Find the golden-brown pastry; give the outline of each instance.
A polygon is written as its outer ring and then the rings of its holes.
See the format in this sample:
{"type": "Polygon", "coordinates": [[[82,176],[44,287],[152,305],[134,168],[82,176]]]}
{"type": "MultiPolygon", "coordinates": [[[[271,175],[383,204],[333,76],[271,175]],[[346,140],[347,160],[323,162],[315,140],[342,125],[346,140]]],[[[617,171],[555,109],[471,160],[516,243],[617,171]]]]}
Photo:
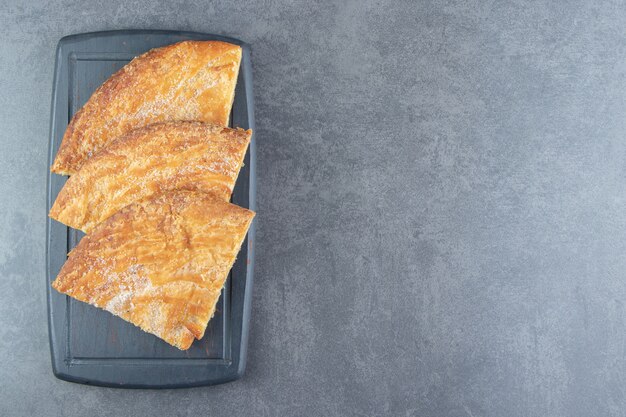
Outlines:
{"type": "Polygon", "coordinates": [[[216,194],[225,200],[230,198],[251,137],[251,131],[228,128],[206,123],[177,121],[150,125],[133,131],[114,141],[87,161],[78,172],[70,177],[60,192],[50,212],[50,217],[72,227],[87,232],[126,205],[157,193],[177,189],[199,190],[216,194]]]}
{"type": "Polygon", "coordinates": [[[70,253],[67,261],[52,285],[55,289],[76,299],[104,309],[159,337],[182,350],[188,349],[195,338],[202,338],[208,322],[213,315],[222,288],[255,213],[224,201],[211,194],[181,190],[160,195],[129,205],[102,223],[90,234],[84,237],[70,253]]]}
{"type": "Polygon", "coordinates": [[[136,58],[117,72],[97,89],[81,110],[74,115],[65,133],[51,171],[58,174],[69,175],[74,174],[86,160],[111,141],[133,129],[157,122],[176,120],[197,120],[227,126],[241,59],[241,46],[217,41],[186,41],[152,50],[136,58]]]}

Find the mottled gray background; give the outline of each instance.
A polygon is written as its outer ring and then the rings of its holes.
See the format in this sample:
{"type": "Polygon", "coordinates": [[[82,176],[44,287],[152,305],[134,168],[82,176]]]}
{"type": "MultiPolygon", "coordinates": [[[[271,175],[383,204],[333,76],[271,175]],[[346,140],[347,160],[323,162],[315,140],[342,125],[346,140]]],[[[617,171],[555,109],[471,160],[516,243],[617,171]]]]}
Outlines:
{"type": "Polygon", "coordinates": [[[35,1],[0,2],[0,414],[4,416],[157,416],[626,416],[626,5],[624,1],[518,2],[480,1],[401,2],[382,0],[318,3],[307,1],[201,1],[35,1]],[[253,45],[259,174],[258,256],[248,371],[242,380],[223,386],[172,391],[130,391],[83,386],[55,380],[51,372],[46,323],[44,273],[45,175],[54,50],[59,37],[75,33],[122,28],[151,28],[202,31],[238,37],[253,45]]]}

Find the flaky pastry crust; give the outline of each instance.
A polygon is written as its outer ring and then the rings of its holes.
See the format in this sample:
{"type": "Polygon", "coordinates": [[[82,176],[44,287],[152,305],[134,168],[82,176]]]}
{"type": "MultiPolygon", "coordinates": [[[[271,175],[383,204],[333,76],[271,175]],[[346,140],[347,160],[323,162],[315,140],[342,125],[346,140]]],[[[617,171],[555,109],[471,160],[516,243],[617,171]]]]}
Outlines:
{"type": "Polygon", "coordinates": [[[134,130],[111,143],[86,162],[77,173],[70,177],[60,192],[50,212],[50,217],[71,227],[89,232],[98,224],[129,204],[155,194],[178,189],[197,190],[214,193],[225,200],[230,198],[250,140],[251,132],[198,122],[182,122],[178,121],[155,124],[134,130]]]}
{"type": "Polygon", "coordinates": [[[136,58],[117,72],[98,88],[83,107],[74,116],[68,126],[51,169],[56,174],[71,175],[78,171],[84,162],[112,140],[134,129],[154,123],[175,120],[195,120],[227,126],[241,59],[241,46],[217,41],[184,41],[171,45],[154,49],[136,58]]]}
{"type": "Polygon", "coordinates": [[[99,225],[72,250],[67,261],[52,285],[57,291],[111,312],[183,350],[188,349],[195,338],[202,338],[209,320],[213,315],[222,288],[254,216],[254,212],[223,201],[211,194],[181,190],[160,195],[129,205],[99,225]]]}

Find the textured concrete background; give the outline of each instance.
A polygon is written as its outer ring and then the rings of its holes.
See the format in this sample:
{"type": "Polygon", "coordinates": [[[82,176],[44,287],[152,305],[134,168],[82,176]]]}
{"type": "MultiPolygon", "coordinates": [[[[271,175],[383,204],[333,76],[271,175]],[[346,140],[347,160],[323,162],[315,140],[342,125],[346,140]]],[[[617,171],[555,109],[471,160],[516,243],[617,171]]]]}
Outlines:
{"type": "Polygon", "coordinates": [[[318,3],[307,1],[199,1],[77,1],[0,2],[0,309],[0,416],[154,416],[626,416],[626,5],[624,1],[520,2],[477,1],[399,2],[389,0],[318,3]],[[46,155],[55,44],[63,35],[120,28],[161,28],[212,32],[242,38],[253,45],[259,154],[259,203],[258,256],[248,370],[243,380],[223,386],[174,391],[130,391],[81,386],[56,380],[51,373],[45,314],[44,249],[46,155]]]}

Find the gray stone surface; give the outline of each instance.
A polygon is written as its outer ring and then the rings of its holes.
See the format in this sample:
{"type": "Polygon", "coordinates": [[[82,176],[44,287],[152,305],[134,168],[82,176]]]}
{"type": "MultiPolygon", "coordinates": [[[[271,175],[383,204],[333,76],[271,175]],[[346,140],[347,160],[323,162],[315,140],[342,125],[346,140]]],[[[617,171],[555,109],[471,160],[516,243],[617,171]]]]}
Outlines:
{"type": "Polygon", "coordinates": [[[378,0],[325,3],[286,1],[151,2],[147,0],[0,2],[0,214],[0,416],[170,415],[175,416],[626,416],[626,37],[625,1],[517,2],[480,1],[402,2],[378,0]],[[258,256],[248,371],[241,381],[216,387],[166,391],[130,391],[82,386],[56,380],[51,373],[45,312],[44,249],[46,155],[55,44],[62,35],[121,28],[160,28],[214,32],[241,38],[253,45],[259,153],[259,201],[258,256]]]}

